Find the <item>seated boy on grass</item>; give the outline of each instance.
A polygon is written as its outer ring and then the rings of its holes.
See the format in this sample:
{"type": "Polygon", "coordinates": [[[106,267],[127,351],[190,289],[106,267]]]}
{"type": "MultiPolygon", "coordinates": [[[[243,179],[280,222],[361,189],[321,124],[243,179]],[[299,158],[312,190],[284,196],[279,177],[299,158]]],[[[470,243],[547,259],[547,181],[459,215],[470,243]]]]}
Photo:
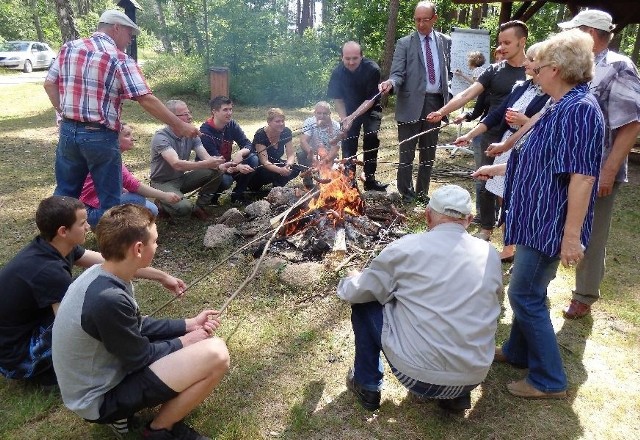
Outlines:
{"type": "Polygon", "coordinates": [[[108,424],[127,418],[143,408],[161,405],[155,417],[145,428],[143,437],[150,439],[205,439],[181,420],[210,395],[229,368],[229,356],[225,342],[212,335],[220,324],[217,310],[204,310],[194,317],[185,319],[159,319],[142,316],[135,299],[131,281],[136,270],[149,266],[156,252],[158,236],[153,214],[142,206],[128,204],[114,207],[107,211],[100,220],[95,231],[99,248],[106,261],[87,270],[70,286],[59,308],[53,329],[53,360],[63,400],[67,407],[88,421],[108,424]]]}

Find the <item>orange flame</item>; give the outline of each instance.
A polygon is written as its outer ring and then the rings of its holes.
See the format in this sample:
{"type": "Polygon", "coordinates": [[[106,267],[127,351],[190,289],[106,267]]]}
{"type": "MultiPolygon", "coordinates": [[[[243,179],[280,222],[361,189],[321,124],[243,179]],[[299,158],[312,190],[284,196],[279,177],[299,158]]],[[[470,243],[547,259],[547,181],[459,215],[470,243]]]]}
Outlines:
{"type": "MultiPolygon", "coordinates": [[[[324,212],[328,219],[332,221],[334,227],[343,223],[344,219],[344,214],[348,214],[356,216],[363,215],[365,210],[365,205],[356,186],[352,185],[353,177],[353,173],[346,175],[342,169],[332,169],[330,165],[319,165],[319,172],[320,180],[326,181],[327,179],[328,183],[320,183],[319,195],[310,201],[307,209],[300,211],[292,221],[286,232],[287,236],[297,231],[301,225],[296,219],[301,219],[311,212],[316,211],[324,212]]],[[[326,152],[320,149],[318,156],[323,157],[326,152]]]]}

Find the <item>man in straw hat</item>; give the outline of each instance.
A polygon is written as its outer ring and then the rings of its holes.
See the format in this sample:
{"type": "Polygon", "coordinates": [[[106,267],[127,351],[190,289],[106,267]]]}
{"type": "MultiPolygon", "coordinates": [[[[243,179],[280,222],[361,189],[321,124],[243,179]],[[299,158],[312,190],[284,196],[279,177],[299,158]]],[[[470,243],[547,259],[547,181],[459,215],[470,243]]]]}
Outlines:
{"type": "Polygon", "coordinates": [[[56,187],[54,194],[79,198],[86,176],[90,172],[94,182],[102,211],[120,203],[122,187],[121,158],[118,142],[118,135],[121,125],[120,119],[123,99],[136,100],[148,113],[172,127],[175,133],[182,137],[194,137],[199,135],[199,129],[175,116],[152,93],[137,63],[124,52],[132,37],[140,32],[139,27],[123,13],[117,10],[107,10],[100,16],[97,31],[89,37],[68,42],[63,45],[45,80],[44,88],[52,104],[61,117],[60,134],[55,163],[56,187]]]}
{"type": "Polygon", "coordinates": [[[384,353],[393,373],[410,392],[421,399],[437,399],[443,410],[458,411],[470,408],[470,391],[485,379],[494,357],[494,340],[500,309],[498,295],[503,289],[499,254],[490,244],[467,233],[466,228],[472,220],[470,194],[457,185],[444,185],[433,193],[425,213],[429,232],[408,235],[387,246],[363,272],[353,271],[338,284],[338,296],[351,303],[352,311],[351,317],[355,340],[355,361],[347,376],[347,387],[354,393],[365,408],[373,411],[380,407],[383,370],[380,353],[384,353]]]}
{"type": "Polygon", "coordinates": [[[583,258],[578,263],[576,269],[576,285],[569,306],[563,310],[565,318],[572,319],[582,318],[590,313],[591,305],[599,299],[601,282],[604,276],[606,247],[612,217],[614,201],[621,184],[627,181],[627,157],[640,132],[640,80],[637,70],[630,58],[607,49],[615,26],[610,15],[603,11],[591,9],[580,12],[572,20],[558,24],[563,29],[577,28],[589,34],[594,41],[593,51],[595,55],[595,74],[591,84],[591,90],[598,102],[605,117],[605,136],[602,163],[599,178],[598,196],[595,203],[591,238],[583,258]]]}

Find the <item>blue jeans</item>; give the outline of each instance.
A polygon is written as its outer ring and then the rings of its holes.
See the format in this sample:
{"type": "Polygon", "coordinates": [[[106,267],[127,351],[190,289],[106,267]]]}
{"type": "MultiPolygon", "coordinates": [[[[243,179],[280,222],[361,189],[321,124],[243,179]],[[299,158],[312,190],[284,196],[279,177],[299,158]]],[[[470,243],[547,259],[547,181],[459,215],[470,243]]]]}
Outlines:
{"type": "Polygon", "coordinates": [[[381,336],[383,321],[382,306],[378,301],[359,304],[352,304],[352,310],[351,319],[355,342],[354,380],[365,389],[371,391],[379,391],[382,387],[384,371],[381,356],[382,347],[381,340],[381,336]]]}
{"type": "Polygon", "coordinates": [[[543,392],[559,392],[567,389],[567,380],[555,334],[546,303],[548,285],[555,276],[559,262],[559,257],[550,257],[528,246],[517,245],[515,260],[508,291],[509,298],[514,317],[509,338],[502,347],[504,355],[512,364],[530,368],[526,380],[530,385],[543,392]]]}
{"type": "Polygon", "coordinates": [[[54,195],[68,196],[78,198],[87,174],[91,173],[100,204],[98,219],[108,208],[120,204],[122,189],[121,156],[118,140],[118,133],[105,127],[100,128],[94,125],[86,125],[71,121],[63,120],[60,126],[60,133],[56,156],[55,168],[56,184],[54,195]]]}
{"type": "MultiPolygon", "coordinates": [[[[122,193],[121,198],[121,204],[134,204],[144,206],[151,211],[154,216],[158,216],[158,209],[155,204],[139,194],[126,192],[128,193],[122,193]]],[[[91,227],[95,228],[104,211],[98,208],[95,208],[85,204],[85,206],[87,213],[87,220],[91,227]]]]}
{"type": "MultiPolygon", "coordinates": [[[[380,391],[382,386],[384,373],[381,355],[382,350],[381,337],[383,322],[383,306],[377,301],[352,305],[352,312],[351,319],[355,342],[354,381],[363,388],[370,391],[380,391]]],[[[470,393],[478,384],[468,385],[436,385],[419,381],[408,376],[397,370],[387,359],[393,373],[406,388],[413,393],[424,398],[445,399],[453,399],[470,393]]]]}
{"type": "MultiPolygon", "coordinates": [[[[232,175],[233,179],[236,183],[235,187],[232,191],[232,197],[242,197],[246,191],[251,179],[255,175],[255,171],[248,174],[236,173],[232,175]]],[[[259,164],[259,159],[255,153],[251,153],[241,162],[250,166],[255,170],[259,164]]],[[[225,182],[226,173],[223,178],[223,185],[225,182]]],[[[222,187],[221,189],[218,191],[222,191],[222,187]]]]}

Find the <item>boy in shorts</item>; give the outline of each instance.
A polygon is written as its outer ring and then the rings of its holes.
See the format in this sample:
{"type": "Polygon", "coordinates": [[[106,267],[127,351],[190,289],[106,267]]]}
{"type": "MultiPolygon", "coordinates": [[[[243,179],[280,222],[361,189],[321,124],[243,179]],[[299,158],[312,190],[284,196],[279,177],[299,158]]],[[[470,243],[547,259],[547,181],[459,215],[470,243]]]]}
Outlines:
{"type": "Polygon", "coordinates": [[[194,317],[185,319],[158,319],[142,316],[135,299],[131,282],[136,269],[149,266],[157,248],[157,231],[153,216],[147,208],[135,205],[120,205],[107,210],[95,230],[99,248],[106,261],[87,270],[70,286],[59,308],[53,328],[53,361],[64,403],[69,409],[90,422],[107,424],[129,417],[143,408],[161,405],[156,417],[144,428],[143,439],[207,439],[181,421],[213,391],[229,368],[229,356],[225,342],[211,335],[221,324],[216,310],[204,310],[194,317]]]}

